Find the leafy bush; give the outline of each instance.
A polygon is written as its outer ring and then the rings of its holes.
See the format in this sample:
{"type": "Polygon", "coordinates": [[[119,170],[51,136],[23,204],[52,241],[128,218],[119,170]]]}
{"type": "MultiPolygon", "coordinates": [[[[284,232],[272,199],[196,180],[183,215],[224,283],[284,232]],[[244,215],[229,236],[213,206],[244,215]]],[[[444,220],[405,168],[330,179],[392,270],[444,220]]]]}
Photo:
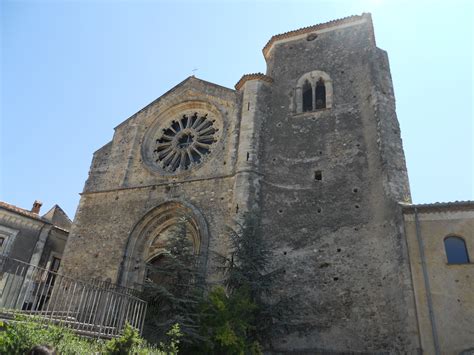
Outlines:
{"type": "Polygon", "coordinates": [[[254,330],[256,304],[251,299],[248,290],[242,288],[227,296],[224,287],[215,287],[209,294],[208,298],[202,305],[201,310],[202,314],[201,325],[201,331],[203,336],[208,339],[206,343],[202,344],[199,353],[212,354],[258,354],[262,352],[257,350],[253,342],[249,341],[249,333],[254,330]]]}
{"type": "Polygon", "coordinates": [[[138,330],[127,324],[121,337],[112,339],[105,344],[105,353],[108,355],[126,355],[130,354],[143,355],[153,354],[160,355],[173,355],[178,354],[179,339],[181,336],[179,325],[175,324],[167,333],[168,338],[170,339],[170,343],[160,343],[159,347],[150,346],[144,339],[139,336],[138,330]]]}
{"type": "Polygon", "coordinates": [[[78,337],[67,328],[40,323],[38,319],[17,316],[15,321],[5,323],[1,326],[5,328],[0,334],[0,353],[7,354],[25,354],[33,347],[39,345],[48,345],[54,348],[58,354],[83,354],[100,351],[100,344],[89,341],[78,337]]]}
{"type": "Polygon", "coordinates": [[[96,354],[119,355],[126,354],[149,355],[174,355],[178,353],[178,348],[180,333],[179,328],[176,324],[168,333],[171,340],[166,344],[161,343],[159,347],[151,346],[146,343],[139,335],[137,330],[127,324],[122,336],[108,341],[81,338],[70,330],[69,328],[57,325],[46,324],[38,318],[23,316],[17,316],[14,321],[6,323],[0,323],[0,354],[25,354],[33,347],[39,345],[47,345],[53,348],[59,354],[96,354]]]}
{"type": "Polygon", "coordinates": [[[231,245],[231,253],[224,255],[216,254],[224,274],[224,286],[217,287],[208,292],[199,270],[197,257],[187,233],[184,219],[178,223],[178,229],[171,233],[166,241],[167,254],[163,254],[149,267],[142,297],[149,301],[144,334],[149,341],[157,343],[164,339],[165,329],[169,329],[170,325],[178,323],[184,335],[179,349],[185,354],[262,354],[260,345],[266,339],[274,320],[278,318],[278,308],[267,302],[271,284],[279,270],[271,272],[267,270],[272,254],[270,249],[263,239],[254,216],[247,214],[243,223],[238,230],[228,229],[231,245]]]}
{"type": "Polygon", "coordinates": [[[127,324],[121,337],[114,338],[107,342],[106,347],[105,347],[108,354],[113,355],[126,355],[132,352],[132,350],[139,348],[143,345],[143,339],[140,338],[138,331],[134,328],[127,324]]]}

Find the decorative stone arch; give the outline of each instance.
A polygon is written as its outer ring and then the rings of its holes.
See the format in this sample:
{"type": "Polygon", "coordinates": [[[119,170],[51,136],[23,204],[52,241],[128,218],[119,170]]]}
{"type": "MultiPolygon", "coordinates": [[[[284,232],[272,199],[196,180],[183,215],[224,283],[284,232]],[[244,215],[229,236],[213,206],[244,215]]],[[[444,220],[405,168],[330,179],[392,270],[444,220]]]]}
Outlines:
{"type": "Polygon", "coordinates": [[[209,235],[206,221],[198,209],[192,205],[183,201],[171,200],[151,209],[136,223],[129,236],[118,277],[118,284],[130,288],[139,289],[143,283],[146,273],[146,266],[147,262],[160,255],[166,253],[165,243],[163,243],[166,239],[166,233],[170,233],[170,229],[181,224],[184,224],[187,234],[192,241],[195,254],[198,255],[198,270],[205,276],[208,255],[209,235]]]}
{"type": "Polygon", "coordinates": [[[312,105],[314,111],[316,107],[315,96],[315,90],[319,81],[321,80],[324,82],[326,97],[325,104],[326,108],[331,108],[333,104],[333,87],[332,80],[329,75],[325,72],[316,70],[303,74],[298,80],[295,90],[295,101],[296,113],[303,113],[303,88],[305,83],[309,83],[312,88],[312,105]]]}

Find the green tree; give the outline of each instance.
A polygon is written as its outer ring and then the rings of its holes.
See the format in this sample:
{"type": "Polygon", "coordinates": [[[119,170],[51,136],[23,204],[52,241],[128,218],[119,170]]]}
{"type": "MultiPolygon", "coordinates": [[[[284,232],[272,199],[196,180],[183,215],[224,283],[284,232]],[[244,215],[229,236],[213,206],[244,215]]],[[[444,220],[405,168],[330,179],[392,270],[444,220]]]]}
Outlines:
{"type": "Polygon", "coordinates": [[[194,353],[198,354],[258,354],[253,349],[253,344],[249,342],[249,333],[254,330],[256,304],[251,301],[248,291],[242,288],[233,293],[228,295],[222,286],[217,286],[211,290],[206,300],[202,303],[201,310],[201,331],[207,341],[201,343],[199,348],[195,349],[194,353]]]}
{"type": "Polygon", "coordinates": [[[272,253],[268,245],[264,240],[258,226],[256,217],[249,214],[244,216],[244,222],[236,229],[230,229],[229,234],[231,242],[231,251],[229,256],[219,256],[225,277],[224,283],[227,289],[229,308],[240,310],[235,313],[236,318],[240,316],[243,323],[235,322],[237,334],[244,334],[241,330],[245,328],[246,346],[246,352],[258,352],[254,344],[263,343],[271,328],[273,321],[278,314],[278,305],[273,305],[268,302],[271,283],[280,270],[270,272],[268,269],[272,253]],[[245,313],[242,308],[245,304],[249,308],[245,313]]]}
{"type": "Polygon", "coordinates": [[[204,282],[198,270],[198,258],[195,254],[192,242],[187,235],[185,219],[181,219],[176,232],[170,235],[166,244],[166,253],[161,255],[159,262],[148,267],[148,274],[144,286],[143,298],[148,302],[147,316],[145,320],[144,337],[153,343],[157,344],[168,339],[167,332],[174,324],[178,324],[183,335],[181,343],[184,349],[191,344],[199,343],[203,340],[199,332],[200,316],[198,307],[202,302],[204,291],[204,282]]]}

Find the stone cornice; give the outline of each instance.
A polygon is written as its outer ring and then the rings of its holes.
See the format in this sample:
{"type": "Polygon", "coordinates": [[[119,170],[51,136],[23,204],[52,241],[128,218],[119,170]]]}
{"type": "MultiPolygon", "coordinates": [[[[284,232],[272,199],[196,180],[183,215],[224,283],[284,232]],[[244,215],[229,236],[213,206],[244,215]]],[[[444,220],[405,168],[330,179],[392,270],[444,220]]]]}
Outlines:
{"type": "Polygon", "coordinates": [[[0,209],[0,223],[7,226],[12,225],[20,228],[37,229],[41,228],[44,224],[50,224],[41,220],[34,219],[19,215],[0,209]]]}
{"type": "Polygon", "coordinates": [[[203,181],[232,178],[237,174],[234,173],[232,174],[220,175],[208,177],[201,178],[197,178],[185,180],[179,180],[163,182],[159,183],[142,185],[134,186],[123,186],[110,189],[99,190],[91,191],[84,191],[80,194],[81,196],[85,195],[89,195],[101,193],[117,192],[122,191],[138,189],[145,189],[162,186],[170,186],[203,181]]]}
{"type": "MultiPolygon", "coordinates": [[[[11,221],[18,221],[15,225],[26,226],[30,226],[32,229],[36,226],[48,225],[52,225],[54,229],[60,230],[68,235],[69,231],[65,229],[55,225],[49,221],[35,213],[15,206],[2,201],[0,201],[0,220],[11,221]]],[[[61,208],[57,205],[56,205],[66,216],[69,220],[69,218],[61,208]]]]}
{"type": "Polygon", "coordinates": [[[34,219],[38,220],[43,221],[42,217],[38,215],[38,214],[13,205],[7,203],[2,201],[0,201],[0,208],[3,209],[14,212],[14,213],[34,219]]]}

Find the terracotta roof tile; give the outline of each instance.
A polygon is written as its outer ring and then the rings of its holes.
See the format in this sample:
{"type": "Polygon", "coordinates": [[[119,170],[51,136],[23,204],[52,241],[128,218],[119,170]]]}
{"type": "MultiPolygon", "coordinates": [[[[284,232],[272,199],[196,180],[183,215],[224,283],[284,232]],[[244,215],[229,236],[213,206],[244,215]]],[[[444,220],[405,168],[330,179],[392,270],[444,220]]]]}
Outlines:
{"type": "Polygon", "coordinates": [[[474,210],[474,201],[467,200],[467,201],[440,202],[424,204],[401,204],[403,211],[407,213],[412,213],[416,210],[420,212],[436,212],[449,210],[453,211],[464,210],[474,210]]]}
{"type": "Polygon", "coordinates": [[[272,78],[262,73],[250,73],[252,74],[247,74],[243,75],[239,81],[235,84],[235,88],[236,90],[240,90],[240,89],[245,83],[246,82],[250,80],[262,80],[270,83],[274,82],[272,78]]]}
{"type": "Polygon", "coordinates": [[[366,18],[371,21],[371,13],[364,13],[361,15],[355,15],[346,17],[339,19],[333,20],[328,22],[305,27],[280,34],[272,36],[262,50],[265,58],[266,58],[273,44],[277,41],[295,36],[312,32],[344,24],[352,22],[366,18]]]}
{"type": "Polygon", "coordinates": [[[42,217],[37,214],[25,209],[9,204],[5,202],[0,201],[0,207],[17,213],[21,215],[29,217],[37,220],[44,221],[42,217]]]}
{"type": "MultiPolygon", "coordinates": [[[[65,231],[67,232],[70,230],[63,228],[65,227],[57,226],[52,223],[47,219],[37,214],[30,211],[10,204],[2,201],[0,201],[0,208],[2,208],[18,214],[24,216],[40,221],[47,224],[53,224],[55,228],[57,228],[65,231]]],[[[58,207],[60,206],[55,205],[58,207]]]]}

